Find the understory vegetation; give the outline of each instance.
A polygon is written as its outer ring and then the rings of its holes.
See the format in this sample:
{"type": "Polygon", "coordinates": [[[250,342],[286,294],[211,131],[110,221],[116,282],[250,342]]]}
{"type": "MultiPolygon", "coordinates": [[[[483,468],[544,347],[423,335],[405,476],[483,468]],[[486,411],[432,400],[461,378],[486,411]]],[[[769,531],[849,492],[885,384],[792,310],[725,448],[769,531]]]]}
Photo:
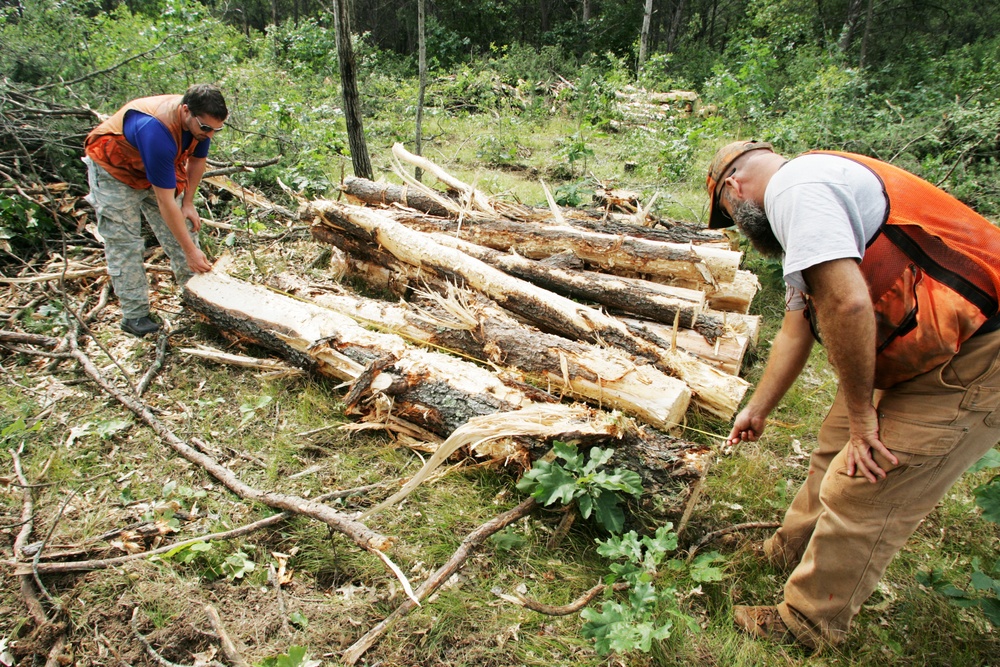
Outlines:
{"type": "MultiPolygon", "coordinates": [[[[750,0],[710,14],[710,3],[658,3],[665,16],[679,16],[671,51],[664,21],[659,46],[637,64],[642,5],[591,1],[594,22],[581,28],[572,3],[490,2],[461,21],[461,3],[439,2],[428,23],[429,76],[423,120],[423,155],[494,197],[545,207],[544,182],[561,206],[589,206],[598,187],[630,189],[662,219],[705,222],[705,170],[716,148],[736,138],[767,140],[787,156],[815,148],[855,151],[890,161],[944,188],[995,222],[1000,215],[1000,9],[957,2],[946,18],[918,0],[875,4],[879,16],[843,21],[865,3],[844,0],[823,9],[799,0],[750,0]],[[648,92],[692,91],[698,100],[650,104],[648,92]],[[515,24],[545,7],[553,12],[546,32],[515,24]]],[[[637,500],[636,479],[608,464],[597,447],[586,455],[562,443],[533,471],[461,461],[371,523],[398,541],[391,554],[410,580],[419,582],[441,565],[473,529],[533,495],[542,507],[493,536],[437,593],[398,622],[358,665],[990,665],[1000,656],[1000,457],[995,450],[953,488],[898,555],[842,647],[821,653],[749,640],[732,626],[731,605],[779,602],[784,576],[760,558],[766,528],[736,529],[699,546],[700,537],[740,524],[778,522],[806,472],[817,429],[836,391],[836,378],[819,347],[759,442],[730,448],[721,444],[730,424],[693,413],[677,434],[714,450],[698,489],[656,522],[637,500]],[[555,617],[522,607],[518,595],[552,606],[568,605],[599,583],[607,584],[584,611],[555,617]],[[557,541],[566,506],[582,515],[557,541]]],[[[223,165],[272,163],[230,176],[292,210],[298,199],[336,198],[338,184],[352,171],[332,15],[308,2],[248,3],[242,8],[179,0],[124,2],[25,0],[0,6],[0,273],[11,278],[94,250],[80,145],[97,118],[67,110],[112,112],[131,98],[183,90],[196,81],[217,83],[232,112],[209,157],[223,165]]],[[[78,665],[153,664],[129,621],[170,661],[186,664],[223,660],[202,610],[213,604],[253,665],[339,665],[341,652],[400,605],[407,594],[377,559],[315,520],[294,516],[242,537],[200,541],[116,568],[44,576],[45,604],[67,627],[78,665]]],[[[103,393],[69,362],[0,347],[0,549],[9,565],[27,490],[34,504],[34,540],[50,549],[90,551],[111,544],[115,555],[237,528],[277,512],[234,496],[202,469],[175,455],[153,430],[103,393]]],[[[161,314],[179,327],[166,362],[143,399],[182,438],[195,439],[249,484],[311,499],[336,489],[365,489],[327,502],[350,513],[369,507],[422,467],[422,454],[377,431],[347,430],[343,388],[313,376],[270,374],[185,356],[175,349],[205,344],[266,357],[262,349],[240,349],[183,310],[169,274],[151,274],[161,314]]],[[[410,7],[357,1],[354,42],[366,140],[377,178],[394,179],[390,147],[413,144],[419,82],[410,7]],[[368,10],[404,31],[369,25],[368,10]]],[[[314,266],[320,251],[285,217],[254,215],[242,201],[205,186],[197,202],[204,217],[229,227],[203,227],[202,244],[213,258],[229,252],[262,274],[280,265],[314,266]]],[[[62,337],[82,306],[93,307],[98,291],[88,279],[41,286],[7,281],[0,328],[62,337]]],[[[157,355],[155,341],[124,337],[110,313],[93,324],[85,348],[103,372],[124,386],[142,377],[157,355]]],[[[14,575],[0,586],[0,665],[43,662],[50,645],[35,633],[14,575]]],[[[744,361],[743,377],[757,381],[784,307],[780,267],[744,244],[745,264],[763,284],[750,311],[763,316],[760,343],[744,361]]]]}

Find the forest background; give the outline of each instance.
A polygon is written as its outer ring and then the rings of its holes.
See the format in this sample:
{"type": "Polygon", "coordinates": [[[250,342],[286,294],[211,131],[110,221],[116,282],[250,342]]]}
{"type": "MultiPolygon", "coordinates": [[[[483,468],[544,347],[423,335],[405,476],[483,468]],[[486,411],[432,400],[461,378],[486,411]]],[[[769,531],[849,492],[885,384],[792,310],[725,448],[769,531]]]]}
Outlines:
{"type": "MultiPolygon", "coordinates": [[[[962,0],[941,5],[921,0],[631,0],[442,0],[426,2],[427,85],[422,153],[490,193],[544,206],[539,177],[551,183],[561,206],[586,205],[594,188],[609,183],[639,192],[664,219],[705,220],[704,170],[716,147],[739,137],[766,140],[788,155],[815,148],[849,150],[880,157],[936,183],[993,220],[1000,216],[1000,5],[962,0]],[[696,91],[698,104],[639,121],[622,110],[621,93],[696,91]]],[[[5,0],[0,9],[0,64],[4,174],[10,181],[64,181],[78,196],[86,193],[79,146],[93,119],[54,114],[43,122],[22,124],[25,97],[63,108],[87,107],[108,114],[133,97],[181,91],[196,81],[219,84],[233,114],[214,142],[211,158],[231,163],[279,162],[232,177],[287,203],[279,180],[309,199],[330,196],[351,166],[336,48],[334,0],[251,2],[5,0]],[[30,169],[16,159],[21,152],[33,155],[30,169]]],[[[576,526],[559,554],[547,553],[543,532],[525,527],[469,567],[484,579],[411,618],[368,657],[374,664],[991,664],[998,653],[997,499],[976,505],[993,475],[988,467],[965,478],[900,555],[843,650],[821,656],[748,642],[730,628],[729,604],[774,601],[782,577],[756,562],[752,533],[716,545],[715,575],[667,574],[677,594],[669,609],[701,627],[607,654],[579,635],[580,617],[554,620],[498,608],[489,577],[512,582],[510,572],[531,573],[532,593],[565,601],[607,573],[607,564],[592,548],[598,530],[576,526]]],[[[315,556],[328,547],[321,530],[294,522],[290,528],[182,564],[61,581],[62,594],[81,603],[70,616],[83,629],[100,607],[107,623],[125,593],[146,605],[154,629],[169,630],[188,610],[171,592],[212,585],[219,600],[240,597],[221,589],[266,583],[262,570],[227,577],[241,564],[266,561],[268,548],[312,553],[294,564],[320,590],[360,590],[379,567],[351,555],[315,556]]],[[[723,454],[713,468],[688,530],[697,535],[738,522],[776,520],[805,470],[803,461],[836,383],[818,350],[806,374],[775,417],[776,423],[761,443],[723,454]]],[[[389,149],[396,141],[413,146],[418,98],[417,1],[357,0],[348,4],[364,130],[376,176],[390,177],[389,149]]],[[[33,425],[29,471],[39,472],[73,425],[97,424],[88,443],[47,473],[72,482],[120,428],[106,415],[32,422],[45,406],[20,389],[28,362],[13,365],[2,391],[4,449],[25,441],[25,424],[33,425]]],[[[253,449],[252,429],[282,402],[301,432],[315,419],[337,419],[337,392],[321,384],[263,383],[198,365],[186,369],[242,405],[232,428],[253,449]]],[[[35,200],[3,187],[0,198],[4,269],[15,269],[59,249],[57,240],[78,232],[35,200]]],[[[294,644],[327,661],[358,632],[324,608],[303,602],[290,639],[266,633],[253,650],[254,662],[295,657],[294,644]]],[[[479,495],[445,482],[421,500],[439,533],[454,530],[446,508],[517,493],[510,479],[482,471],[467,473],[479,495]]],[[[755,380],[782,308],[778,266],[744,249],[764,288],[753,309],[766,317],[761,349],[746,363],[745,376],[755,380]]],[[[172,482],[164,477],[121,489],[121,503],[134,495],[191,502],[194,487],[172,482]]],[[[350,462],[376,475],[404,474],[420,462],[379,446],[373,455],[350,462]]],[[[13,585],[4,584],[0,661],[26,621],[13,585]]],[[[58,306],[49,304],[18,315],[39,332],[59,330],[58,306]]],[[[705,418],[684,435],[716,446],[729,425],[705,418]]],[[[208,198],[200,203],[207,216],[230,220],[245,213],[208,198]]],[[[266,431],[255,451],[280,459],[285,437],[266,431]]],[[[216,255],[240,241],[206,230],[203,241],[216,255]]],[[[3,524],[15,524],[21,498],[9,487],[3,524]]],[[[62,501],[54,491],[38,491],[51,523],[62,501]]],[[[376,619],[392,608],[377,600],[361,615],[376,619]]],[[[207,399],[198,410],[217,410],[207,399]]]]}

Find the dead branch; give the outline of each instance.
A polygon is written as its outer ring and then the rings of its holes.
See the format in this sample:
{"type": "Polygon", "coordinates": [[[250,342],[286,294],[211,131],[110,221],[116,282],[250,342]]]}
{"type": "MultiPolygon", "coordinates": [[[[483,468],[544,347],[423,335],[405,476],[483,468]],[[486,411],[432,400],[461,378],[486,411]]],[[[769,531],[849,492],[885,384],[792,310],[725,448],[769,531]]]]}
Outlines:
{"type": "Polygon", "coordinates": [[[59,344],[59,339],[47,336],[6,330],[0,330],[0,343],[9,343],[35,345],[43,347],[54,347],[59,344]]]}
{"type": "MultiPolygon", "coordinates": [[[[39,574],[58,574],[105,569],[120,566],[132,561],[144,559],[197,543],[228,540],[237,538],[278,524],[294,516],[294,512],[284,511],[234,529],[195,537],[142,552],[119,557],[78,561],[50,562],[40,562],[36,568],[39,574]]],[[[316,502],[339,498],[344,498],[354,495],[363,495],[374,489],[399,482],[394,481],[367,485],[350,489],[334,491],[315,497],[316,502]]],[[[21,564],[12,563],[15,567],[14,574],[18,576],[32,573],[28,563],[21,564]]]]}
{"type": "Polygon", "coordinates": [[[168,340],[171,332],[165,327],[161,327],[158,337],[156,348],[156,355],[154,360],[147,371],[136,385],[136,396],[141,397],[153,379],[163,366],[166,354],[168,340]]]}
{"type": "MultiPolygon", "coordinates": [[[[515,594],[514,600],[526,608],[539,613],[551,616],[567,616],[578,612],[585,607],[596,597],[609,588],[608,584],[597,584],[572,602],[566,605],[555,606],[542,603],[518,593],[515,594]]],[[[627,589],[629,585],[623,581],[609,586],[613,590],[618,591],[627,589]]],[[[510,600],[511,596],[500,595],[504,599],[510,600]]]]}
{"type": "MultiPolygon", "coordinates": [[[[201,466],[230,490],[242,498],[259,502],[269,506],[305,515],[318,520],[350,538],[360,547],[376,555],[391,546],[393,540],[371,530],[362,523],[349,519],[339,512],[319,503],[292,495],[258,490],[244,483],[233,473],[210,457],[201,453],[183,441],[153,415],[152,411],[142,402],[124,394],[108,384],[90,359],[77,345],[75,328],[71,327],[69,332],[72,354],[80,364],[86,374],[108,394],[135,414],[151,428],[176,452],[191,462],[201,466]]],[[[388,567],[390,571],[408,588],[409,584],[398,568],[388,567]]],[[[387,564],[391,563],[387,557],[380,555],[380,560],[387,564]]]]}
{"type": "Polygon", "coordinates": [[[744,530],[757,529],[775,529],[781,526],[781,522],[747,522],[729,526],[706,534],[696,543],[692,546],[688,553],[687,560],[689,563],[699,549],[705,545],[718,538],[731,533],[744,530]]]}
{"type": "MultiPolygon", "coordinates": [[[[423,600],[436,590],[461,568],[474,550],[490,537],[515,521],[529,514],[538,506],[534,498],[529,497],[518,505],[481,525],[467,536],[448,561],[430,576],[415,592],[416,600],[423,600]]],[[[412,599],[407,599],[386,618],[366,633],[347,649],[341,657],[346,664],[354,665],[368,649],[372,647],[393,623],[419,604],[412,599]]]]}
{"type": "MultiPolygon", "coordinates": [[[[33,527],[33,501],[31,489],[23,473],[19,456],[21,448],[17,450],[8,450],[12,457],[16,476],[24,487],[22,495],[22,512],[21,516],[22,526],[14,542],[13,550],[15,562],[29,538],[33,527]]],[[[37,627],[48,623],[48,618],[38,598],[30,571],[19,576],[22,597],[37,627]]]]}
{"type": "Polygon", "coordinates": [[[235,645],[224,626],[217,610],[212,605],[206,604],[205,610],[213,629],[219,638],[222,649],[231,664],[237,667],[250,667],[249,663],[244,660],[235,645]]]}

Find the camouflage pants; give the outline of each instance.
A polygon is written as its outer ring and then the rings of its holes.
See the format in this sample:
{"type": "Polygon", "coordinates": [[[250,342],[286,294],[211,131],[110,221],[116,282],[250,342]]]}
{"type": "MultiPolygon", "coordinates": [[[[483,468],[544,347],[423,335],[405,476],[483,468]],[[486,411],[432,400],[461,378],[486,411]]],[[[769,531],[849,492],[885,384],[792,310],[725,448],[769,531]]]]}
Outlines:
{"type": "MultiPolygon", "coordinates": [[[[85,199],[94,207],[97,217],[97,228],[105,243],[105,255],[112,284],[119,299],[124,319],[133,319],[149,315],[149,283],[143,266],[144,240],[141,233],[141,222],[144,217],[170,260],[173,273],[178,284],[183,286],[193,274],[188,265],[184,251],[160,214],[154,191],[134,189],[117,180],[99,165],[86,157],[82,160],[87,164],[90,193],[85,199]]],[[[189,231],[194,242],[198,245],[197,235],[191,231],[188,221],[189,231]]],[[[180,206],[181,198],[177,197],[176,204],[180,206]]]]}

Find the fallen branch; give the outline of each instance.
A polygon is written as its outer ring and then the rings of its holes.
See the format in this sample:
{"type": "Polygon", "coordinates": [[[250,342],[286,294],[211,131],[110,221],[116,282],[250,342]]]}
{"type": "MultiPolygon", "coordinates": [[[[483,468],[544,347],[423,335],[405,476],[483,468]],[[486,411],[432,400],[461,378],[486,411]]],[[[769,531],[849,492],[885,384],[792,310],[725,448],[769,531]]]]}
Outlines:
{"type": "Polygon", "coordinates": [[[692,546],[688,553],[687,560],[689,563],[699,549],[705,545],[718,538],[731,533],[744,530],[755,529],[775,529],[781,526],[781,522],[747,522],[734,525],[708,533],[692,546]]]}
{"type": "MultiPolygon", "coordinates": [[[[418,601],[424,599],[436,590],[463,566],[473,550],[490,537],[515,521],[529,514],[538,506],[534,498],[529,497],[514,508],[497,516],[480,526],[467,536],[448,561],[430,576],[415,592],[415,596],[418,601]]],[[[387,617],[366,633],[347,649],[342,656],[342,660],[349,665],[355,664],[367,650],[371,648],[396,620],[404,616],[419,604],[412,599],[408,599],[387,617]]]]}
{"type": "MultiPolygon", "coordinates": [[[[511,597],[494,589],[494,593],[503,599],[516,603],[532,611],[551,616],[565,616],[576,613],[585,607],[596,597],[609,588],[608,584],[597,584],[572,602],[566,605],[555,606],[542,603],[518,593],[511,597]]],[[[625,590],[630,586],[626,583],[620,582],[609,586],[616,591],[625,590]]]]}
{"type": "MultiPolygon", "coordinates": [[[[392,540],[373,531],[363,524],[347,518],[339,512],[317,502],[291,495],[257,490],[244,483],[231,471],[184,442],[154,416],[149,408],[140,401],[122,393],[108,384],[88,356],[78,347],[75,328],[71,326],[69,334],[72,354],[80,364],[86,374],[108,394],[146,423],[176,452],[188,460],[201,466],[231,491],[242,498],[259,502],[269,506],[305,515],[318,520],[350,538],[360,547],[374,554],[389,548],[392,540]]],[[[389,568],[397,578],[403,574],[397,568],[389,568]]],[[[383,562],[389,559],[378,556],[383,562]]],[[[410,587],[407,581],[403,589],[410,587]]],[[[401,583],[406,580],[402,576],[401,583]]]]}
{"type": "Polygon", "coordinates": [[[236,667],[250,667],[249,663],[241,656],[223,624],[218,612],[212,605],[208,604],[204,608],[214,632],[218,635],[222,649],[230,663],[236,667]]]}
{"type": "MultiPolygon", "coordinates": [[[[113,558],[43,563],[39,563],[36,568],[39,574],[59,574],[113,568],[133,561],[140,560],[198,543],[231,540],[276,525],[294,516],[292,511],[284,511],[234,529],[195,537],[147,551],[113,558]]],[[[388,483],[377,483],[345,490],[335,491],[315,497],[316,503],[331,499],[365,494],[372,490],[386,485],[388,483]]],[[[14,575],[18,576],[32,573],[29,564],[10,563],[15,567],[14,575]]]]}

